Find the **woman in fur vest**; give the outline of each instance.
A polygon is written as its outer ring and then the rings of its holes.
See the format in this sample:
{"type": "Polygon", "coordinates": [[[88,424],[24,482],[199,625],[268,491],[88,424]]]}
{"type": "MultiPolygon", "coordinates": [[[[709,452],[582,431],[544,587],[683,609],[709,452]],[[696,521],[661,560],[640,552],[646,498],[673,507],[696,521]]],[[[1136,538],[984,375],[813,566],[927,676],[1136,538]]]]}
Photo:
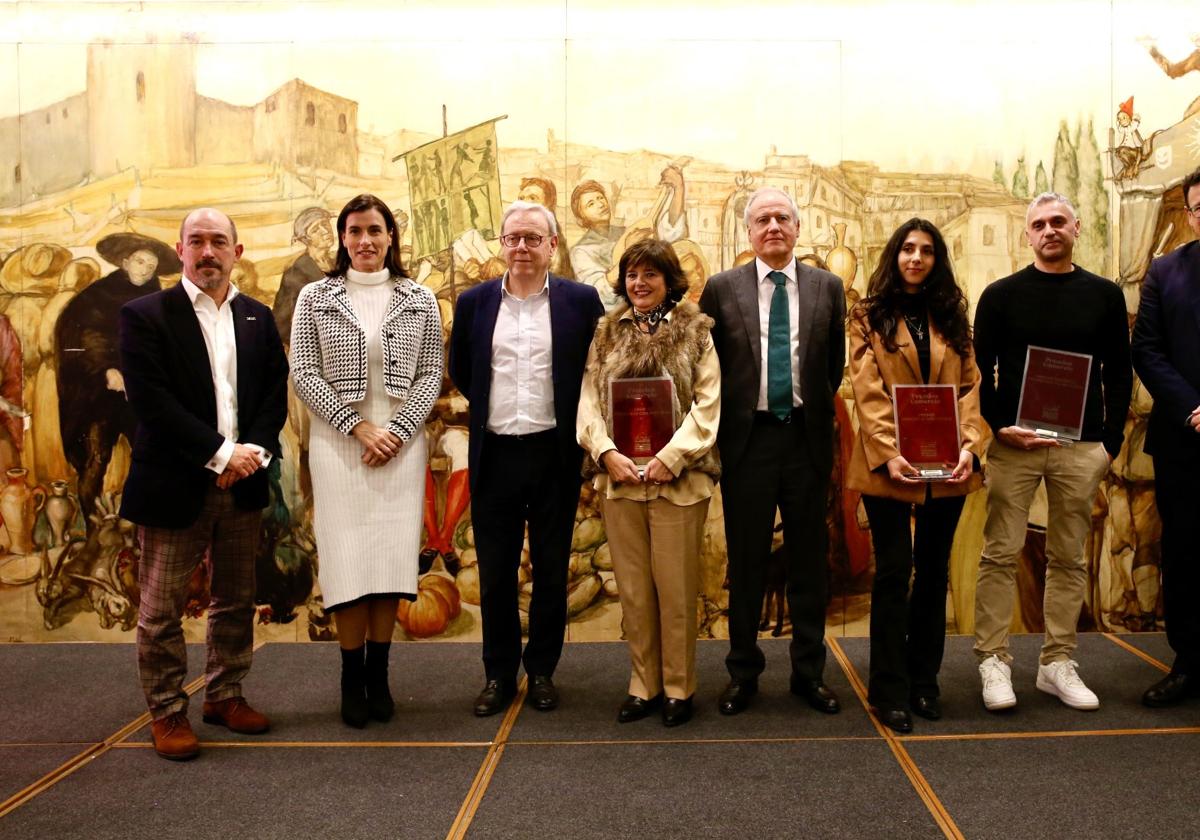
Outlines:
{"type": "Polygon", "coordinates": [[[601,503],[632,661],[629,695],[619,708],[618,720],[623,723],[640,719],[660,708],[665,726],[675,726],[689,721],[696,687],[695,652],[700,555],[707,510],[720,469],[715,445],[720,407],[720,367],[710,335],[712,320],[683,298],[689,285],[670,244],[649,238],[631,245],[621,257],[615,291],[621,303],[599,322],[589,352],[577,422],[578,441],[588,455],[584,472],[594,472],[594,485],[601,503]],[[650,379],[647,383],[620,383],[609,393],[613,380],[650,379]]]}

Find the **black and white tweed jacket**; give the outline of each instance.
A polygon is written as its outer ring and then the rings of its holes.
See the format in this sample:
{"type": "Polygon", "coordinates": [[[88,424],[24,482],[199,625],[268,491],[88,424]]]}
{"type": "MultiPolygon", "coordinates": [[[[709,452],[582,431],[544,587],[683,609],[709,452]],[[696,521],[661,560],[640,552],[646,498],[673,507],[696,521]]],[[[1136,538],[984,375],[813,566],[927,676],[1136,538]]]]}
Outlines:
{"type": "MultiPolygon", "coordinates": [[[[313,413],[347,436],[363,418],[352,406],[366,397],[368,363],[365,332],[351,305],[343,277],[327,277],[302,288],[294,310],[291,338],[291,374],[296,393],[313,413]]],[[[407,442],[426,421],[440,390],[444,366],[444,350],[439,309],[432,291],[408,279],[401,279],[395,284],[381,327],[385,393],[404,403],[385,427],[407,442]]]]}

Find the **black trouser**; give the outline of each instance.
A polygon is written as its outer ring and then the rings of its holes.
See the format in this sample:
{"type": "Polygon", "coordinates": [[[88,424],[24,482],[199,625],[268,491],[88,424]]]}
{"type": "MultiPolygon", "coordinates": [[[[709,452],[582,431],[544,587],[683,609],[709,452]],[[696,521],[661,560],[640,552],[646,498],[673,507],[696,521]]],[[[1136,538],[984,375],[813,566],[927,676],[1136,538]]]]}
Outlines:
{"type": "Polygon", "coordinates": [[[744,456],[735,469],[725,472],[721,483],[728,557],[730,650],[725,662],[732,679],[753,680],[764,670],[765,658],[757,642],[776,511],[781,515],[787,566],[786,593],[794,635],[790,647],[793,677],[803,681],[821,680],[826,656],[824,641],[825,611],[828,602],[827,533],[824,514],[828,475],[816,469],[808,447],[802,411],[797,410],[786,425],[762,412],[756,414],[744,456]]]}
{"type": "Polygon", "coordinates": [[[581,483],[578,470],[567,471],[562,465],[554,430],[519,437],[487,433],[470,508],[480,575],[484,665],[487,678],[514,683],[522,658],[528,675],[552,675],[560,658],[566,627],[566,589],[569,555],[581,483]],[[528,522],[533,589],[529,612],[529,640],[522,657],[517,578],[526,526],[528,522]]]}
{"type": "Polygon", "coordinates": [[[1200,458],[1174,450],[1153,457],[1156,504],[1162,524],[1161,549],[1162,590],[1167,639],[1175,654],[1174,672],[1200,676],[1200,615],[1194,601],[1200,590],[1200,484],[1196,481],[1200,470],[1200,458]]]}
{"type": "Polygon", "coordinates": [[[937,678],[944,652],[949,554],[965,497],[927,498],[922,506],[886,498],[864,495],[863,500],[873,540],[876,565],[871,604],[868,701],[882,710],[909,710],[910,697],[936,697],[939,693],[937,678]],[[911,526],[915,514],[915,537],[911,526]]]}

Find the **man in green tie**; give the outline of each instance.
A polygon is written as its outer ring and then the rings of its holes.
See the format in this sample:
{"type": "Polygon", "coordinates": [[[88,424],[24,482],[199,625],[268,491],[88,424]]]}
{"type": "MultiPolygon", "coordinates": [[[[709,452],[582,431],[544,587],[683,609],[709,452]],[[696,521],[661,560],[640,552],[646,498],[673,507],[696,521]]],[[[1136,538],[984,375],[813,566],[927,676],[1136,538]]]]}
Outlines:
{"type": "Polygon", "coordinates": [[[787,571],[786,594],[793,626],[790,690],[824,713],[836,713],[840,708],[836,694],[824,684],[824,620],[827,595],[825,500],[832,465],[834,398],[843,376],[845,299],[839,277],[797,262],[794,254],[799,214],[793,199],[780,189],[765,186],[750,197],[744,216],[756,261],[713,276],[705,288],[699,306],[716,321],[711,334],[721,363],[722,399],[718,445],[723,467],[721,483],[728,554],[730,652],[725,660],[731,679],[719,699],[719,711],[730,716],[746,709],[756,692],[765,661],[757,637],[777,509],[782,520],[787,571]]]}

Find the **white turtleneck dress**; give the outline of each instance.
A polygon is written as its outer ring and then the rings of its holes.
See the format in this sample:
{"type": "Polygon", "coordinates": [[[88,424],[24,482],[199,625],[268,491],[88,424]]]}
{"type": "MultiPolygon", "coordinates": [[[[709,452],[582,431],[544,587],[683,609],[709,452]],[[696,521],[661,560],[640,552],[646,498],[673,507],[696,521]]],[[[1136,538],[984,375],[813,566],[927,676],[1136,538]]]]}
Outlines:
{"type": "MultiPolygon", "coordinates": [[[[404,444],[397,455],[381,467],[369,467],[362,463],[363,446],[355,437],[344,435],[315,416],[311,422],[310,467],[313,482],[314,526],[319,562],[319,581],[326,609],[346,604],[370,595],[415,594],[417,590],[419,545],[421,537],[427,445],[423,428],[404,444]]],[[[345,286],[356,316],[366,333],[368,368],[366,398],[354,407],[368,421],[382,427],[403,404],[386,393],[383,384],[383,354],[380,329],[395,282],[386,270],[367,274],[348,269],[345,286]]]]}

